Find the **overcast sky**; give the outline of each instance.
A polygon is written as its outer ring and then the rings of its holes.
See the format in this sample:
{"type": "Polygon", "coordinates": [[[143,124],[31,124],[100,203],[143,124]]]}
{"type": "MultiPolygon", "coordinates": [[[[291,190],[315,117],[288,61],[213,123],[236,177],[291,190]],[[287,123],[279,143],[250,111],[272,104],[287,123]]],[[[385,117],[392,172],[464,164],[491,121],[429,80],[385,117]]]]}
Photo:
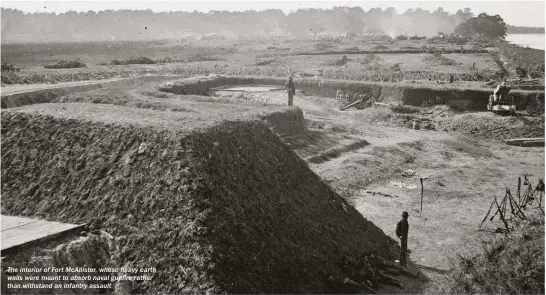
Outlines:
{"type": "Polygon", "coordinates": [[[221,10],[236,11],[274,9],[280,9],[287,13],[302,8],[318,8],[327,9],[337,6],[360,6],[366,11],[375,7],[385,8],[394,6],[399,14],[410,8],[420,8],[432,11],[442,6],[446,12],[455,13],[458,9],[469,8],[476,14],[483,12],[492,15],[499,14],[507,24],[519,26],[545,26],[545,1],[539,1],[416,1],[288,1],[260,0],[258,1],[155,1],[62,1],[2,1],[0,6],[6,8],[16,8],[28,12],[54,12],[61,13],[71,10],[80,12],[91,10],[95,11],[111,9],[150,9],[155,12],[166,11],[194,11],[207,12],[211,10],[221,10]]]}

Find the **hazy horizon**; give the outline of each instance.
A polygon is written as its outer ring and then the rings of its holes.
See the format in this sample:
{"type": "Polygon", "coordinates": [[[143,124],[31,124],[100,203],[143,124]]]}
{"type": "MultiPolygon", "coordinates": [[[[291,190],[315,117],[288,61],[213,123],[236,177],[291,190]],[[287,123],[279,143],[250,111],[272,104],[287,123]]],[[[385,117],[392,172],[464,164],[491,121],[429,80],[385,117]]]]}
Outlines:
{"type": "Polygon", "coordinates": [[[476,14],[484,12],[490,15],[500,15],[508,25],[516,26],[545,27],[545,1],[407,1],[403,2],[397,1],[371,1],[367,2],[345,1],[257,1],[250,2],[246,1],[159,1],[155,2],[147,1],[2,1],[1,7],[21,10],[26,13],[64,13],[70,11],[82,12],[93,11],[97,12],[107,10],[144,10],[149,9],[155,12],[183,11],[188,12],[196,11],[205,13],[211,11],[245,11],[250,10],[261,11],[269,9],[281,9],[285,15],[298,10],[310,8],[321,9],[331,9],[337,6],[360,7],[366,11],[373,8],[385,9],[391,7],[395,8],[397,14],[402,14],[409,9],[420,8],[424,10],[434,11],[441,6],[447,13],[454,14],[458,10],[468,7],[476,14]]]}
{"type": "MultiPolygon", "coordinates": [[[[143,2],[2,2],[2,43],[34,43],[100,41],[146,41],[162,39],[174,40],[212,38],[233,40],[276,37],[317,38],[321,36],[358,35],[362,33],[385,34],[393,38],[400,35],[433,37],[439,34],[452,34],[457,26],[473,17],[483,13],[500,16],[505,24],[516,26],[523,24],[511,22],[503,11],[510,7],[510,13],[526,11],[534,7],[539,20],[544,21],[543,12],[536,12],[536,6],[543,6],[544,2],[412,2],[367,2],[361,5],[355,2],[214,2],[161,2],[157,3],[143,2]],[[33,13],[27,12],[40,5],[44,5],[33,13]],[[480,4],[486,3],[487,7],[479,10],[480,4]],[[286,13],[289,8],[297,8],[286,13]]],[[[523,17],[517,19],[533,20],[531,12],[523,17]]]]}

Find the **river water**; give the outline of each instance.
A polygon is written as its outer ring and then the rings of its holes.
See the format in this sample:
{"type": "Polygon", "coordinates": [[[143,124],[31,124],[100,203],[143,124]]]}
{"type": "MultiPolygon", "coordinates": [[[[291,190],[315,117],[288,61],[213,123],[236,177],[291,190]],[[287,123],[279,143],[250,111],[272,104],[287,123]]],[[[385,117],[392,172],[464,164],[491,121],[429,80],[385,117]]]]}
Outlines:
{"type": "Polygon", "coordinates": [[[508,34],[505,40],[523,47],[527,47],[543,50],[545,50],[545,35],[543,34],[508,34]]]}

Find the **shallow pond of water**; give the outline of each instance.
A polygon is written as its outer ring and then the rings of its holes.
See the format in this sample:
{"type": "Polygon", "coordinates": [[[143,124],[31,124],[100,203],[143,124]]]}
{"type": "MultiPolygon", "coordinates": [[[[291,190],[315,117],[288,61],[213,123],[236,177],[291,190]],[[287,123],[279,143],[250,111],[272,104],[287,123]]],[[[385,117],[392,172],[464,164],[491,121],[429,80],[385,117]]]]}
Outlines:
{"type": "Polygon", "coordinates": [[[274,86],[262,85],[260,86],[246,86],[228,87],[217,90],[226,91],[247,92],[261,92],[280,91],[285,89],[278,86],[274,86]]]}

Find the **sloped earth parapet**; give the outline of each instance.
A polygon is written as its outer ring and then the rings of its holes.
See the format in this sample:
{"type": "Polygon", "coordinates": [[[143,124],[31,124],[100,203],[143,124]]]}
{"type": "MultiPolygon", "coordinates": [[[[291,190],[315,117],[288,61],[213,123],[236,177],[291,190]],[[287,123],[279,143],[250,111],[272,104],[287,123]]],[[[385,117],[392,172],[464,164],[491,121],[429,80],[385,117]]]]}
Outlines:
{"type": "Polygon", "coordinates": [[[357,211],[322,181],[263,121],[253,118],[236,121],[213,122],[205,127],[183,130],[158,127],[150,119],[145,125],[137,125],[125,120],[105,119],[118,117],[114,106],[103,106],[98,116],[76,119],[55,110],[45,108],[41,113],[19,109],[2,113],[2,214],[17,215],[74,223],[88,223],[91,229],[102,229],[112,234],[119,242],[118,251],[112,255],[114,265],[124,265],[129,262],[136,267],[155,267],[157,271],[152,280],[135,283],[130,287],[133,293],[203,293],[207,292],[252,293],[325,293],[327,275],[340,275],[348,263],[357,259],[365,253],[376,253],[386,258],[393,258],[396,254],[396,243],[357,211]]]}

